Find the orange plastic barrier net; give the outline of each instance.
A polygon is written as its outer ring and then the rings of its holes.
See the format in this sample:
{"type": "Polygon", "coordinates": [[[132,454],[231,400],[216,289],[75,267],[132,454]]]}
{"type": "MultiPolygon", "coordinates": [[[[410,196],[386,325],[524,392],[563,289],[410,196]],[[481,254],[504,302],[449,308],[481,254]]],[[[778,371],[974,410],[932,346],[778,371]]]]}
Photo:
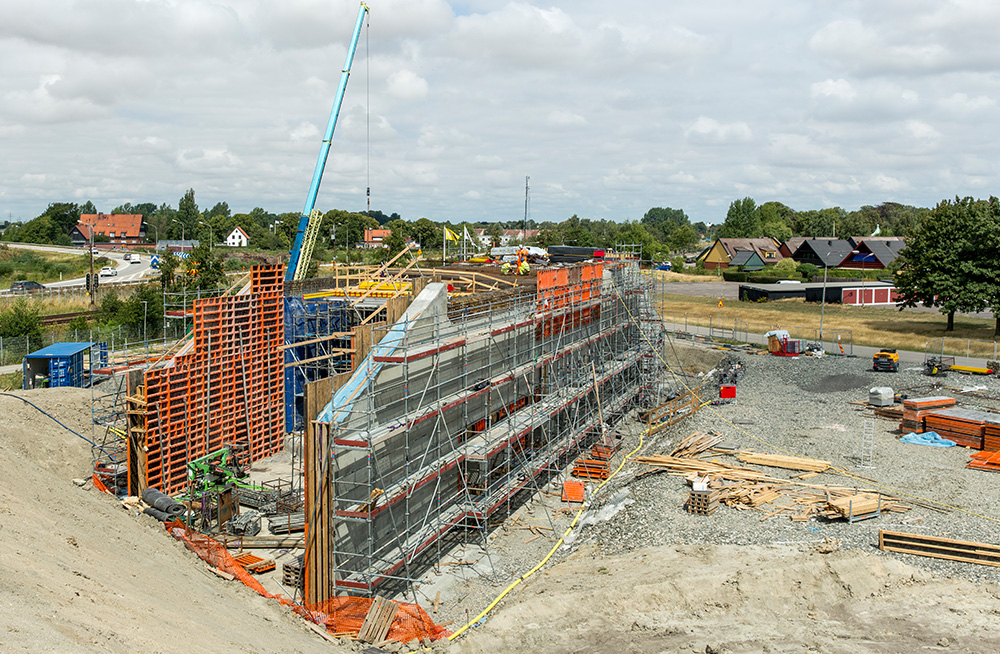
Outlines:
{"type": "MultiPolygon", "coordinates": [[[[222,544],[207,536],[188,529],[179,520],[164,524],[168,531],[202,559],[214,567],[233,576],[262,596],[278,601],[309,621],[325,626],[329,633],[357,635],[364,621],[373,600],[369,598],[349,597],[335,597],[318,604],[307,606],[300,605],[280,595],[271,594],[249,573],[239,564],[222,544]]],[[[435,640],[447,637],[452,633],[435,624],[428,614],[417,604],[397,602],[399,609],[395,619],[387,635],[387,639],[403,642],[426,638],[435,640]]]]}

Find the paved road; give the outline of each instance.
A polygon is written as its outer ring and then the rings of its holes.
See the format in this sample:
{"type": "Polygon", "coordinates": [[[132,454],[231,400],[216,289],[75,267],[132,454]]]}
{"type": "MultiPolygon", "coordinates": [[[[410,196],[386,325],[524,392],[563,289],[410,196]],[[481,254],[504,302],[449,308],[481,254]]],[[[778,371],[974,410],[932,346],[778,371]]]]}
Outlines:
{"type": "MultiPolygon", "coordinates": [[[[108,250],[101,250],[99,256],[104,256],[112,260],[114,267],[118,272],[118,276],[103,276],[100,280],[101,285],[115,284],[139,280],[154,272],[150,266],[150,255],[146,252],[141,253],[141,263],[135,264],[125,261],[124,256],[125,252],[119,252],[108,250]]],[[[5,243],[9,247],[39,251],[82,255],[87,253],[88,248],[70,247],[16,243],[5,243]]],[[[85,283],[85,277],[77,278],[46,283],[45,286],[51,288],[83,287],[85,283]]],[[[99,272],[100,266],[95,266],[95,272],[99,272]]]]}

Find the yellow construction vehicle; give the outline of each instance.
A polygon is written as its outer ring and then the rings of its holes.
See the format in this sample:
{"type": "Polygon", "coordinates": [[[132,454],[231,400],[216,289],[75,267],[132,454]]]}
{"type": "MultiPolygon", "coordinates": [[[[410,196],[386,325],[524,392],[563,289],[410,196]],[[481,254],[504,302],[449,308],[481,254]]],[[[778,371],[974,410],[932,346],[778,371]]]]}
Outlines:
{"type": "Polygon", "coordinates": [[[899,366],[899,355],[895,349],[882,349],[873,355],[873,371],[881,371],[898,372],[899,366]]]}

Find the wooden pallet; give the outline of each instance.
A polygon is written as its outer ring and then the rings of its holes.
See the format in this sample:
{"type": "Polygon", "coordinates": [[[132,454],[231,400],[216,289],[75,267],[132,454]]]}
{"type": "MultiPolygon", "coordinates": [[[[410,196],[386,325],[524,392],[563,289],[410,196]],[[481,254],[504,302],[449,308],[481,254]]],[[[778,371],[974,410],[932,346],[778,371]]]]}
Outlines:
{"type": "Polygon", "coordinates": [[[721,494],[717,491],[713,490],[706,491],[691,491],[684,507],[687,512],[700,515],[710,515],[718,509],[721,494]]]}
{"type": "Polygon", "coordinates": [[[276,565],[273,559],[262,558],[247,552],[237,554],[233,555],[234,560],[242,567],[249,572],[255,574],[261,574],[275,569],[276,565]]]}
{"type": "Polygon", "coordinates": [[[400,607],[396,603],[377,595],[370,608],[358,633],[358,640],[369,643],[380,643],[385,639],[400,607]]]}
{"type": "Polygon", "coordinates": [[[994,566],[1000,566],[1000,547],[995,545],[899,532],[879,531],[879,550],[898,552],[921,556],[994,566]]]}

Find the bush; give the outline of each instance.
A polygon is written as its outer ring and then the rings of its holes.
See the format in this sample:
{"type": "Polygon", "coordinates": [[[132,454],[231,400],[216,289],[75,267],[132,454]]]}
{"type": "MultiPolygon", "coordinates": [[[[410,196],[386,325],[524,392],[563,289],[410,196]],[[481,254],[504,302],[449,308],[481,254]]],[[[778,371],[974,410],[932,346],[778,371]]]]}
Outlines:
{"type": "Polygon", "coordinates": [[[788,258],[784,258],[773,266],[773,270],[787,275],[795,271],[798,265],[796,261],[790,257],[788,258]]]}
{"type": "Polygon", "coordinates": [[[819,267],[813,264],[807,263],[801,263],[795,268],[805,279],[810,280],[818,274],[819,267]]]}
{"type": "Polygon", "coordinates": [[[26,298],[20,297],[6,308],[0,311],[0,337],[11,337],[28,336],[35,340],[41,337],[39,308],[37,304],[31,302],[26,298]]]}
{"type": "Polygon", "coordinates": [[[722,274],[725,281],[738,282],[744,282],[748,281],[749,277],[748,273],[742,271],[725,269],[722,274]]]}

